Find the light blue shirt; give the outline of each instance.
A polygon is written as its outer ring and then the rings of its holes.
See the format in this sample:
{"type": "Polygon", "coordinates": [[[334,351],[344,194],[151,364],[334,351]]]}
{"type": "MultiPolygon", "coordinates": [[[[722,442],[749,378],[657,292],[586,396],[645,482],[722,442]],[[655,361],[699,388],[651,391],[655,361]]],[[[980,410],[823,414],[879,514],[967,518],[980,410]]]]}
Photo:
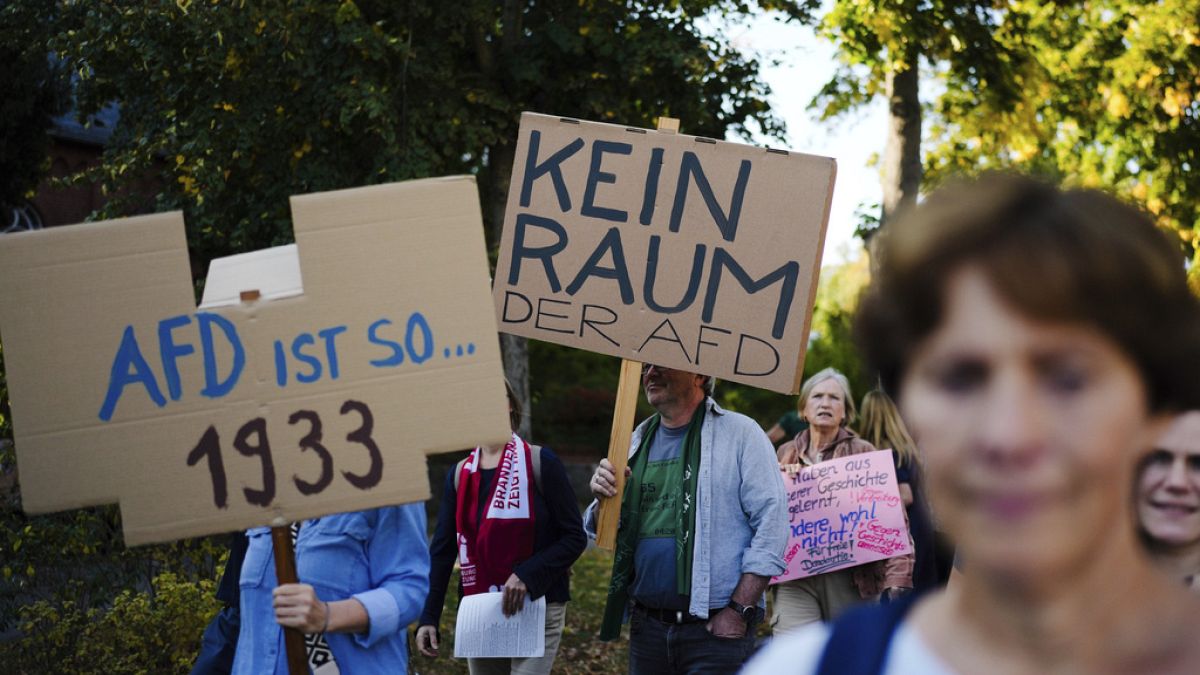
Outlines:
{"type": "MultiPolygon", "coordinates": [[[[424,504],[410,504],[328,516],[303,522],[297,542],[297,574],[302,583],[312,584],[319,600],[332,601],[355,598],[366,608],[370,626],[365,633],[327,633],[327,640],[342,673],[362,674],[407,672],[406,627],[417,618],[428,590],[429,561],[424,504]]],[[[249,545],[241,572],[241,623],[233,673],[241,675],[288,674],[282,628],[275,622],[271,592],[277,584],[269,527],[248,530],[249,545]]]]}
{"type": "MultiPolygon", "coordinates": [[[[759,425],[747,416],[721,409],[710,397],[703,403],[707,410],[701,437],[701,455],[697,489],[696,539],[693,552],[692,582],[689,613],[702,618],[727,605],[743,573],[771,577],[787,571],[783,557],[789,534],[786,493],[773,446],[759,425]]],[[[585,512],[584,525],[590,537],[595,537],[598,503],[594,501],[585,512]]],[[[639,447],[648,419],[634,430],[629,451],[631,456],[639,447]]]]}

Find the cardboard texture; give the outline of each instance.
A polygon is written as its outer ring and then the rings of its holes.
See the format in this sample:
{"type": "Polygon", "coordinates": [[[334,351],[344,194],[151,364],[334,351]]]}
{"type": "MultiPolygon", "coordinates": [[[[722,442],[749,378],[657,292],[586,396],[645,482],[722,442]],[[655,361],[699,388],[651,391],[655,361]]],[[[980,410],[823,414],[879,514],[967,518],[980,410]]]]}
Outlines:
{"type": "Polygon", "coordinates": [[[788,496],[789,536],[784,558],[787,568],[784,574],[771,578],[771,584],[802,578],[907,554],[913,551],[903,502],[899,493],[891,450],[883,450],[838,458],[808,466],[797,466],[794,476],[781,467],[788,496]]]}
{"type": "Polygon", "coordinates": [[[38,513],[120,501],[127,544],[163,541],[429,498],[424,455],[508,439],[508,415],[477,193],[473,178],[459,176],[292,197],[299,278],[287,274],[289,252],[275,249],[214,264],[212,309],[197,310],[194,301],[182,215],[175,212],[0,237],[0,336],[3,340],[24,509],[38,513]],[[261,290],[259,301],[230,303],[242,290],[261,290]]]}
{"type": "Polygon", "coordinates": [[[635,360],[707,374],[781,392],[795,393],[799,386],[836,170],[833,159],[655,131],[525,113],[522,118],[493,293],[501,331],[635,360]]]}

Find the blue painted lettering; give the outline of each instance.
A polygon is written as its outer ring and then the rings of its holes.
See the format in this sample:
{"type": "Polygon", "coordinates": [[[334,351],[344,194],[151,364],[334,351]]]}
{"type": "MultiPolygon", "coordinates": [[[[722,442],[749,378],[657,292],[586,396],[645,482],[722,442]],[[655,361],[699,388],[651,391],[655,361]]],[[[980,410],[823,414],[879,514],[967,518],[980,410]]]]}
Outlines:
{"type": "Polygon", "coordinates": [[[204,361],[205,385],[200,394],[210,398],[217,398],[228,394],[236,385],[245,364],[245,351],[233,323],[221,316],[209,313],[196,313],[199,328],[204,361]],[[218,376],[212,325],[220,328],[232,351],[232,361],[228,375],[221,381],[218,376]]]}
{"type": "Polygon", "coordinates": [[[161,360],[169,397],[175,401],[180,399],[182,392],[177,358],[195,353],[195,348],[190,344],[179,345],[174,342],[173,329],[191,324],[191,317],[187,315],[181,315],[159,321],[158,334],[161,360]]]}
{"type": "Polygon", "coordinates": [[[370,343],[389,348],[392,352],[389,357],[371,360],[370,364],[375,367],[392,367],[402,364],[404,360],[404,350],[400,343],[380,337],[377,332],[380,327],[392,325],[392,321],[383,317],[371,324],[368,329],[368,339],[370,343]]]}
{"type": "Polygon", "coordinates": [[[151,400],[159,407],[166,406],[166,400],[163,396],[155,378],[138,345],[132,326],[127,326],[124,331],[121,342],[111,367],[109,383],[104,401],[99,412],[99,418],[103,421],[110,421],[116,405],[126,386],[135,383],[142,384],[151,400]]]}

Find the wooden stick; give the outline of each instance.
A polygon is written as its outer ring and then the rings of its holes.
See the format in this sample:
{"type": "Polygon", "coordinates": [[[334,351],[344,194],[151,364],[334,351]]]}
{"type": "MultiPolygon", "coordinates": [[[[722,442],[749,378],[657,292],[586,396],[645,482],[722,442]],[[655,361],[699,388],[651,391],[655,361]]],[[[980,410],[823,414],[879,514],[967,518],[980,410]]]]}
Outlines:
{"type": "Polygon", "coordinates": [[[596,546],[610,551],[614,548],[620,513],[622,496],[625,484],[625,469],[627,465],[630,437],[633,427],[641,376],[641,363],[624,359],[621,366],[608,453],[608,460],[612,464],[616,482],[617,495],[601,500],[597,530],[596,546]]]}
{"type": "MultiPolygon", "coordinates": [[[[619,522],[621,501],[625,484],[625,470],[627,465],[630,437],[633,426],[641,375],[641,363],[623,359],[618,386],[608,453],[608,459],[613,467],[616,481],[616,495],[601,501],[598,517],[596,545],[602,549],[613,550],[619,522]]],[[[676,134],[680,127],[680,122],[677,118],[659,117],[656,129],[661,133],[676,134]]]]}
{"type": "MultiPolygon", "coordinates": [[[[271,530],[277,580],[278,584],[298,583],[293,544],[291,537],[290,526],[273,526],[271,530]]],[[[300,630],[292,628],[284,628],[285,644],[290,675],[305,675],[309,672],[304,635],[300,630]]]]}

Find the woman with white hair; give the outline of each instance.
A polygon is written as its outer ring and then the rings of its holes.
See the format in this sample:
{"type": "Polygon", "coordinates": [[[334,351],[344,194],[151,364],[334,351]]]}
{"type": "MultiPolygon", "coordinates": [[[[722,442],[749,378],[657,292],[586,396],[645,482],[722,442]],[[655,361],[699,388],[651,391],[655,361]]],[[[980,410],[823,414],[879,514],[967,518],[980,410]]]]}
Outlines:
{"type": "MultiPolygon", "coordinates": [[[[774,631],[778,635],[816,621],[828,621],[852,605],[884,596],[890,598],[898,597],[911,589],[913,558],[911,554],[782,583],[776,586],[773,621],[774,631]]],[[[859,437],[848,427],[857,413],[846,375],[832,368],[826,368],[809,378],[801,388],[798,403],[799,413],[810,427],[779,447],[777,454],[780,465],[793,474],[801,467],[851,455],[875,451],[875,447],[859,437]]]]}

